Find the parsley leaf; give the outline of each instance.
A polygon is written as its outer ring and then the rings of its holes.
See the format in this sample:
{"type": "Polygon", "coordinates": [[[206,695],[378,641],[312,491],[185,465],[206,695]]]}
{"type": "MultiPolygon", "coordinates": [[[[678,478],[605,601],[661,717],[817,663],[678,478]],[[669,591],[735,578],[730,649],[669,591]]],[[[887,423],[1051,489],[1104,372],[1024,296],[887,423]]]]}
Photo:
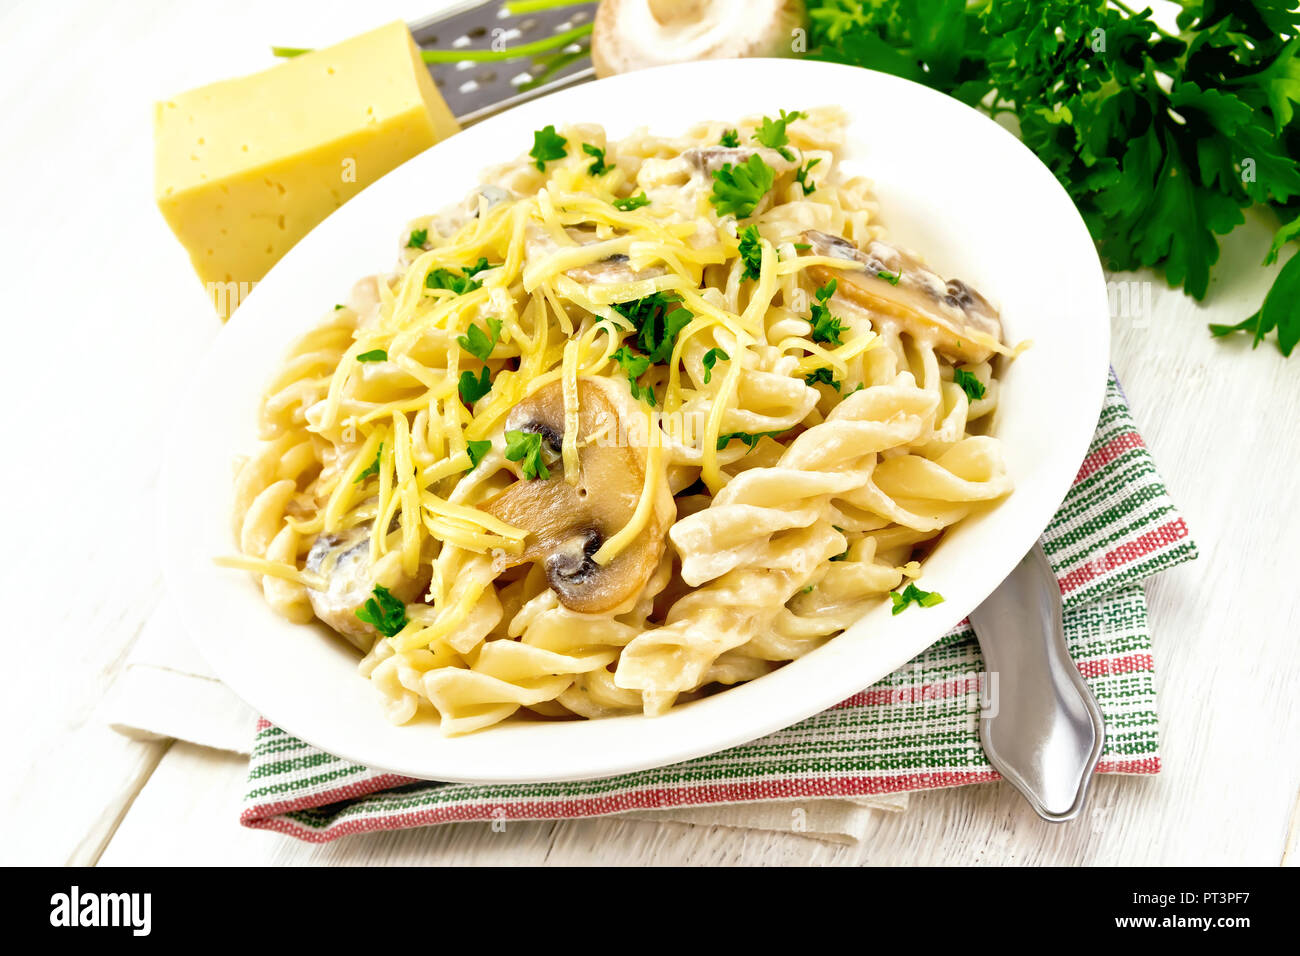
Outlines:
{"type": "Polygon", "coordinates": [[[510,460],[521,462],[524,477],[530,480],[539,478],[546,479],[550,477],[550,473],[543,459],[542,452],[542,437],[541,433],[516,430],[510,430],[505,433],[506,443],[505,457],[510,460]]]}
{"type": "Polygon", "coordinates": [[[423,248],[428,240],[428,229],[418,229],[411,232],[405,248],[423,248]]]}
{"type": "Polygon", "coordinates": [[[892,614],[897,615],[914,603],[922,607],[931,607],[944,602],[943,596],[937,592],[929,592],[918,588],[910,582],[902,592],[891,592],[891,598],[893,603],[892,614]]]}
{"type": "Polygon", "coordinates": [[[454,270],[445,268],[438,268],[430,271],[425,278],[425,287],[429,289],[444,289],[452,291],[457,295],[463,295],[481,288],[482,283],[473,277],[492,266],[485,257],[481,257],[476,263],[461,270],[459,274],[454,270]]]}
{"type": "Polygon", "coordinates": [[[890,273],[886,271],[877,271],[876,276],[886,281],[893,286],[898,286],[901,279],[901,269],[899,273],[890,273]]]}
{"type": "Polygon", "coordinates": [[[709,384],[711,380],[712,371],[715,365],[718,360],[729,361],[730,357],[726,352],[719,348],[714,347],[709,349],[703,357],[702,362],[704,369],[704,375],[703,380],[704,384],[709,384]]]}
{"type": "Polygon", "coordinates": [[[812,322],[812,339],[816,342],[825,342],[835,346],[841,345],[843,328],[841,320],[831,314],[827,302],[835,292],[837,285],[837,279],[831,279],[827,284],[817,290],[815,294],[816,301],[810,306],[812,322]]]}
{"type": "Polygon", "coordinates": [[[357,355],[356,360],[363,363],[386,361],[389,357],[385,349],[375,349],[357,355]]]}
{"type": "Polygon", "coordinates": [[[382,441],[378,447],[374,461],[355,477],[352,484],[358,484],[370,477],[378,475],[380,468],[383,446],[382,441]]]}
{"type": "Polygon", "coordinates": [[[477,467],[492,446],[491,440],[483,440],[479,441],[471,440],[467,442],[467,453],[471,461],[471,470],[477,467]]]}
{"type": "Polygon", "coordinates": [[[782,429],[775,431],[758,433],[736,432],[722,434],[718,437],[716,449],[720,451],[732,440],[741,440],[748,448],[747,454],[754,449],[762,437],[770,437],[775,438],[784,433],[782,429]]]}
{"type": "Polygon", "coordinates": [[[744,264],[742,279],[752,279],[756,280],[760,277],[762,253],[761,239],[757,227],[752,224],[739,230],[739,254],[744,264]]]}
{"type": "Polygon", "coordinates": [[[638,195],[620,199],[614,199],[613,206],[621,211],[631,211],[641,207],[649,205],[650,201],[644,191],[638,195]]]}
{"type": "Polygon", "coordinates": [[[809,174],[812,168],[818,164],[821,160],[820,158],[813,158],[801,167],[796,174],[796,180],[802,187],[805,195],[810,195],[816,191],[816,185],[808,179],[809,174]]]}
{"type": "Polygon", "coordinates": [[[713,186],[709,200],[719,215],[733,214],[742,219],[751,215],[775,181],[775,171],[755,152],[741,165],[725,164],[713,174],[713,186]]]}
{"type": "Polygon", "coordinates": [[[961,387],[971,401],[975,401],[983,398],[986,392],[986,387],[975,374],[965,369],[958,368],[954,370],[954,383],[961,387]]]}
{"type": "Polygon", "coordinates": [[[383,586],[377,585],[372,590],[372,597],[367,599],[363,606],[355,611],[356,617],[365,623],[369,624],[386,637],[392,637],[399,633],[408,623],[405,604],[393,595],[383,586]]]}
{"type": "Polygon", "coordinates": [[[492,385],[490,378],[490,371],[485,365],[481,371],[480,376],[476,377],[473,372],[467,370],[460,373],[458,385],[459,394],[463,403],[468,406],[482,398],[490,392],[492,385]]]}
{"type": "Polygon", "coordinates": [[[764,115],[760,125],[756,130],[753,138],[764,146],[774,149],[782,155],[785,159],[793,161],[795,155],[787,148],[789,142],[786,128],[789,123],[806,116],[803,111],[796,111],[789,113],[781,109],[779,118],[774,120],[764,115]]]}
{"type": "Polygon", "coordinates": [[[1234,326],[1210,325],[1210,332],[1217,337],[1239,331],[1250,332],[1253,336],[1252,347],[1257,346],[1267,334],[1277,330],[1277,346],[1284,356],[1289,356],[1300,341],[1300,310],[1295,306],[1300,300],[1300,254],[1291,258],[1279,273],[1260,310],[1242,322],[1234,326]]]}
{"type": "Polygon", "coordinates": [[[728,129],[723,132],[719,142],[720,146],[732,148],[739,147],[740,143],[739,135],[737,129],[728,129]]]}
{"type": "Polygon", "coordinates": [[[606,150],[587,143],[583,143],[582,148],[583,152],[590,156],[594,157],[595,161],[589,165],[587,171],[590,176],[599,176],[603,174],[613,167],[606,163],[606,150]]]}
{"type": "Polygon", "coordinates": [[[631,322],[637,331],[637,346],[649,356],[651,363],[663,363],[670,359],[679,332],[694,318],[693,314],[680,305],[681,299],[676,294],[659,292],[636,300],[613,304],[612,308],[631,322]]]}
{"type": "Polygon", "coordinates": [[[632,397],[640,399],[644,397],[653,407],[657,402],[651,386],[639,386],[637,379],[649,369],[651,362],[650,358],[630,350],[627,346],[622,346],[612,355],[628,378],[632,397]]]}
{"type": "Polygon", "coordinates": [[[567,154],[567,139],[557,134],[554,125],[548,125],[542,129],[534,132],[534,144],[529,154],[534,160],[534,164],[539,171],[544,171],[546,162],[564,158],[567,154]]]}
{"type": "Polygon", "coordinates": [[[830,385],[837,393],[841,390],[841,383],[837,381],[833,380],[833,371],[828,367],[822,367],[817,369],[813,372],[805,376],[805,381],[810,387],[819,383],[830,385]]]}
{"type": "Polygon", "coordinates": [[[482,361],[486,362],[499,340],[502,327],[502,320],[497,318],[488,318],[486,322],[491,335],[484,333],[481,328],[476,325],[470,325],[466,334],[458,337],[457,342],[464,350],[482,361]]]}

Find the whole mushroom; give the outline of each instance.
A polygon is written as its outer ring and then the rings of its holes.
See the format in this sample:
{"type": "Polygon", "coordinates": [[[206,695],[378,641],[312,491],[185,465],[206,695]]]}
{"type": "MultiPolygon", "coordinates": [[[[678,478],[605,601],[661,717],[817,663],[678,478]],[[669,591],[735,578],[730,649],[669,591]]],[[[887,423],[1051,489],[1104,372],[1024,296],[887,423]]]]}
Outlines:
{"type": "Polygon", "coordinates": [[[804,0],[603,0],[597,11],[591,45],[592,60],[598,78],[654,66],[703,59],[788,56],[792,51],[793,31],[805,24],[804,0]]]}

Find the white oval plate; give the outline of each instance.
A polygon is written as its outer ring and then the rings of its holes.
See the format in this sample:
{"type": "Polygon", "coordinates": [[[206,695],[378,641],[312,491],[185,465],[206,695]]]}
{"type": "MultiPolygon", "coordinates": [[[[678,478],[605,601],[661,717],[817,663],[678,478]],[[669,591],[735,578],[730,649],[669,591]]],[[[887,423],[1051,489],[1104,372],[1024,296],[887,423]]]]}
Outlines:
{"type": "Polygon", "coordinates": [[[1053,516],[1085,455],[1102,403],[1108,363],[1108,309],[1103,275],[1089,234],[1065,192],[1026,147],[984,115],[920,85],[863,69],[794,59],[698,62],[625,75],[554,94],[483,122],[416,157],[358,195],[298,244],[239,307],[203,364],[174,431],[166,470],[163,531],[170,592],[201,652],[221,679],[269,721],[329,752],[372,768],[421,778],[477,782],[523,782],[592,778],[673,763],[755,739],[829,708],[903,665],[965,617],[1011,570],[1053,516]],[[530,149],[533,131],[549,123],[598,122],[616,139],[644,124],[657,134],[678,134],[698,120],[724,120],[830,103],[842,105],[851,116],[851,161],[876,182],[882,220],[894,238],[920,252],[942,275],[962,277],[1001,306],[1009,342],[1032,338],[1034,345],[1006,372],[995,427],[1017,490],[996,508],[955,528],[926,563],[922,584],[945,595],[945,603],[892,617],[887,601],[823,647],[765,677],[676,709],[664,716],[561,722],[509,722],[462,738],[442,738],[431,719],[397,728],[385,722],[376,692],[357,673],[356,652],[322,628],[285,623],[266,606],[253,576],[217,567],[211,558],[236,550],[231,528],[232,460],[254,448],[258,398],[291,344],[362,276],[391,268],[405,222],[460,198],[477,183],[480,169],[530,149]]]}

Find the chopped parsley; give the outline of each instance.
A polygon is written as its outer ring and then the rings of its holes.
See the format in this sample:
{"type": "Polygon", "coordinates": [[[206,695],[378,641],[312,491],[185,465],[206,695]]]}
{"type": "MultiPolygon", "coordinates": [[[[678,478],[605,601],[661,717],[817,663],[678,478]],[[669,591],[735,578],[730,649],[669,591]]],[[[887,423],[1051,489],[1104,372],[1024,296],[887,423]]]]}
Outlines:
{"type": "Polygon", "coordinates": [[[739,253],[744,265],[743,279],[759,279],[761,272],[762,248],[760,235],[756,226],[750,225],[739,230],[739,253]]]}
{"type": "Polygon", "coordinates": [[[526,479],[547,479],[551,475],[542,457],[542,437],[541,433],[516,430],[510,430],[505,433],[506,441],[505,457],[510,460],[521,462],[523,474],[526,479]]]}
{"type": "Polygon", "coordinates": [[[651,363],[663,363],[670,359],[679,332],[695,317],[681,305],[680,297],[671,293],[659,292],[639,299],[613,304],[612,308],[631,322],[637,331],[636,341],[640,350],[648,355],[651,363]]]}
{"type": "Polygon", "coordinates": [[[353,480],[353,484],[360,483],[370,477],[379,475],[380,465],[383,448],[383,443],[381,442],[378,447],[374,461],[366,468],[353,480]]]}
{"type": "Polygon", "coordinates": [[[534,132],[534,144],[528,155],[534,159],[535,167],[540,171],[545,171],[545,162],[562,159],[567,155],[567,140],[556,132],[554,125],[550,125],[534,132]]]}
{"type": "Polygon", "coordinates": [[[801,167],[796,174],[796,180],[802,187],[805,195],[810,195],[816,191],[816,185],[807,178],[812,168],[820,162],[820,158],[813,158],[801,167]]]}
{"type": "Polygon", "coordinates": [[[411,232],[405,248],[423,248],[427,242],[428,238],[428,229],[416,229],[411,232]]]}
{"type": "Polygon", "coordinates": [[[846,547],[846,549],[841,553],[837,555],[833,556],[828,559],[831,561],[843,561],[847,559],[849,554],[850,549],[846,547]]]}
{"type": "Polygon", "coordinates": [[[730,357],[726,352],[719,348],[714,347],[709,349],[703,357],[702,361],[704,369],[704,376],[703,380],[704,384],[709,384],[711,380],[712,371],[718,360],[729,361],[730,357]]]}
{"type": "Polygon", "coordinates": [[[612,304],[612,308],[631,323],[636,336],[612,355],[629,379],[632,395],[655,405],[656,399],[651,387],[638,385],[637,380],[653,364],[665,363],[670,360],[678,335],[695,317],[681,305],[681,299],[677,294],[660,292],[638,299],[612,304]]]}
{"type": "Polygon", "coordinates": [[[716,448],[720,451],[732,440],[740,440],[752,451],[762,437],[770,437],[775,438],[784,432],[781,430],[768,432],[756,433],[739,432],[727,433],[719,435],[716,448]]]}
{"type": "Polygon", "coordinates": [[[640,386],[637,379],[649,369],[651,362],[650,358],[646,356],[633,351],[626,346],[622,346],[612,355],[628,378],[632,396],[638,399],[645,398],[651,406],[656,405],[656,400],[653,390],[650,386],[640,386]]]}
{"type": "Polygon", "coordinates": [[[458,385],[459,394],[463,403],[468,406],[482,398],[490,392],[492,385],[490,378],[490,371],[485,365],[481,371],[480,376],[476,377],[472,371],[463,371],[460,375],[458,385]]]}
{"type": "Polygon", "coordinates": [[[587,171],[590,176],[599,176],[603,174],[613,167],[606,163],[606,150],[587,143],[583,143],[582,148],[583,152],[590,156],[594,157],[594,162],[589,165],[587,171]]]}
{"type": "Polygon", "coordinates": [[[471,470],[477,467],[484,457],[490,450],[493,443],[489,440],[483,440],[479,441],[471,440],[467,442],[467,453],[471,461],[471,470]]]}
{"type": "Polygon", "coordinates": [[[453,269],[440,268],[429,271],[424,282],[427,289],[444,289],[452,291],[458,296],[480,289],[482,282],[474,278],[477,274],[492,267],[486,258],[481,256],[476,263],[461,270],[459,274],[453,269]]]}
{"type": "Polygon", "coordinates": [[[356,357],[356,361],[364,363],[385,361],[389,358],[385,349],[375,349],[360,354],[356,357]]]}
{"type": "Polygon", "coordinates": [[[834,294],[837,287],[837,279],[831,279],[827,284],[817,290],[815,294],[816,301],[810,307],[812,322],[812,339],[816,342],[826,342],[836,347],[842,344],[841,337],[843,330],[842,321],[831,314],[827,302],[834,294]]]}
{"type": "Polygon", "coordinates": [[[497,318],[489,318],[485,321],[491,334],[485,333],[478,325],[470,325],[466,335],[457,337],[457,342],[464,350],[482,361],[486,362],[499,340],[502,327],[502,320],[497,318]]]}
{"type": "Polygon", "coordinates": [[[376,585],[372,590],[373,597],[367,599],[363,606],[355,611],[356,618],[371,625],[385,637],[392,637],[399,633],[407,624],[405,604],[380,585],[376,585]]]}
{"type": "Polygon", "coordinates": [[[899,284],[901,277],[901,269],[899,273],[892,273],[885,271],[879,271],[876,273],[878,277],[890,283],[891,285],[896,286],[899,284]]]}
{"type": "Polygon", "coordinates": [[[984,398],[986,391],[986,387],[975,374],[967,370],[958,368],[954,370],[954,383],[961,387],[971,402],[984,398]]]}
{"type": "Polygon", "coordinates": [[[341,304],[335,304],[333,308],[334,308],[335,311],[343,309],[345,306],[341,304]]]}
{"type": "Polygon", "coordinates": [[[787,112],[781,109],[779,118],[774,120],[764,115],[760,125],[756,130],[753,138],[762,145],[776,150],[787,160],[794,161],[794,155],[787,146],[789,142],[786,128],[788,124],[798,119],[807,117],[805,113],[801,111],[787,112]]]}
{"type": "Polygon", "coordinates": [[[651,204],[644,191],[638,195],[620,199],[615,199],[613,202],[614,207],[625,212],[634,210],[651,204]]]}
{"type": "Polygon", "coordinates": [[[896,615],[900,613],[913,603],[923,607],[931,607],[944,601],[943,596],[937,592],[930,592],[917,588],[912,582],[901,592],[891,592],[890,596],[893,603],[892,614],[896,615]]]}
{"type": "Polygon", "coordinates": [[[734,129],[729,129],[724,131],[719,141],[719,145],[725,147],[734,148],[740,146],[740,140],[738,130],[734,129]]]}
{"type": "Polygon", "coordinates": [[[828,367],[822,367],[817,369],[813,372],[805,376],[805,381],[810,387],[819,383],[830,385],[838,393],[841,389],[841,383],[832,379],[832,370],[828,367]]]}
{"type": "Polygon", "coordinates": [[[713,174],[713,187],[709,200],[719,215],[733,214],[738,218],[745,218],[751,215],[775,181],[775,171],[755,152],[744,163],[736,165],[728,163],[713,174]]]}

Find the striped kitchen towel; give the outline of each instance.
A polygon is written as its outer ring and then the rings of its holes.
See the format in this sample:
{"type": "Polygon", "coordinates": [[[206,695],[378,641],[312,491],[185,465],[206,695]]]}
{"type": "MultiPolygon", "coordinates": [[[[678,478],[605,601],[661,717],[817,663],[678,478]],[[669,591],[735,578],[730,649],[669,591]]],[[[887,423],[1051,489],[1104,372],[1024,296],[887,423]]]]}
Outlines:
{"type": "MultiPolygon", "coordinates": [[[[242,823],[320,843],[350,834],[451,822],[578,818],[642,810],[790,801],[792,829],[800,830],[799,805],[996,780],[978,739],[980,652],[972,631],[965,622],[903,668],[831,709],[777,733],[719,753],[675,765],[597,780],[559,783],[478,785],[421,781],[371,770],[324,753],[262,720],[252,751],[242,823]]],[[[1112,374],[1095,437],[1072,488],[1041,541],[1061,583],[1066,640],[1106,719],[1107,739],[1098,772],[1149,774],[1160,770],[1153,662],[1141,580],[1196,556],[1196,550],[1133,423],[1124,395],[1112,374]]]]}

